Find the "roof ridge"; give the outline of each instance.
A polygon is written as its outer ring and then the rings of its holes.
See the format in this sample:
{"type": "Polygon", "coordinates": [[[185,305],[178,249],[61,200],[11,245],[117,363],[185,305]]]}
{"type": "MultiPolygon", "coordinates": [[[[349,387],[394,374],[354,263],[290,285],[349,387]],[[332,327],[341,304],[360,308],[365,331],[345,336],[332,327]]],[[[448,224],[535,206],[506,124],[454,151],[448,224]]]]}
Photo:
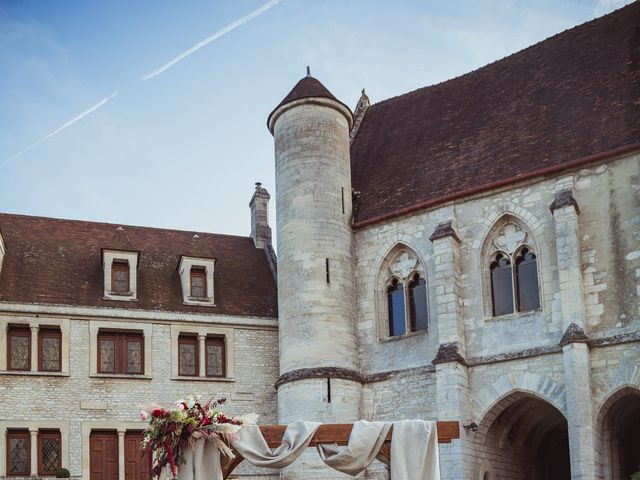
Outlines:
{"type": "Polygon", "coordinates": [[[169,228],[127,224],[98,221],[53,217],[49,217],[38,215],[32,215],[4,212],[0,212],[0,217],[5,216],[11,216],[52,221],[63,222],[81,223],[104,226],[105,228],[112,227],[116,228],[121,227],[125,229],[129,228],[171,232],[179,233],[205,235],[220,237],[227,237],[247,239],[252,239],[249,235],[245,236],[241,235],[226,234],[220,233],[191,230],[175,229],[169,228]]]}
{"type": "Polygon", "coordinates": [[[607,14],[599,16],[585,22],[573,26],[552,35],[522,49],[488,63],[475,69],[451,78],[429,85],[423,86],[407,92],[387,98],[371,104],[369,110],[387,103],[416,93],[422,91],[440,86],[474,74],[479,71],[486,69],[510,58],[524,53],[543,44],[556,39],[557,37],[568,34],[568,33],[585,27],[590,24],[601,22],[605,18],[620,14],[621,11],[635,6],[637,8],[640,3],[635,0],[631,3],[621,7],[607,14]]]}

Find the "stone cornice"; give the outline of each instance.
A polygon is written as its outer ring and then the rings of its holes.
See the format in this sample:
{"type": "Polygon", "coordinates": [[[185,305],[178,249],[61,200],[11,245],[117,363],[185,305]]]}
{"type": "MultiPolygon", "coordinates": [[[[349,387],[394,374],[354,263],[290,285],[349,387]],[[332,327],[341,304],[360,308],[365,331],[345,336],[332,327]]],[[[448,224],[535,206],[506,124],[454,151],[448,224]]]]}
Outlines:
{"type": "Polygon", "coordinates": [[[457,362],[464,366],[468,366],[466,359],[461,355],[459,345],[457,342],[451,342],[449,343],[440,344],[436,357],[432,360],[432,364],[436,365],[439,364],[453,362],[457,362]]]}
{"type": "Polygon", "coordinates": [[[338,367],[316,367],[312,368],[303,368],[284,373],[279,377],[275,383],[275,388],[277,389],[284,384],[302,380],[320,378],[335,378],[354,381],[362,384],[366,383],[365,378],[362,374],[354,370],[338,367]]]}
{"type": "Polygon", "coordinates": [[[432,243],[436,240],[448,237],[451,237],[460,244],[460,239],[453,227],[452,221],[446,221],[438,224],[433,234],[429,237],[432,243]]]}
{"type": "Polygon", "coordinates": [[[578,215],[580,211],[578,204],[573,195],[573,192],[569,189],[557,192],[553,201],[549,208],[552,213],[556,210],[568,206],[573,206],[578,215]]]}
{"type": "Polygon", "coordinates": [[[588,343],[589,339],[582,328],[575,323],[571,323],[563,335],[560,341],[559,346],[563,347],[570,344],[577,343],[588,343]]]}

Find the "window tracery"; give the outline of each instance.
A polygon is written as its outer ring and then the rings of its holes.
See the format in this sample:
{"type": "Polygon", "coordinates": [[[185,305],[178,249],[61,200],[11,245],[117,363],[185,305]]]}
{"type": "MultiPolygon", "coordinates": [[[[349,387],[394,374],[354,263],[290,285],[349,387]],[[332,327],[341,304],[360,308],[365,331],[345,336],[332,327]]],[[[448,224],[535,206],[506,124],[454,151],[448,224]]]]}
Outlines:
{"type": "Polygon", "coordinates": [[[488,284],[490,292],[491,314],[495,317],[521,312],[536,310],[540,308],[540,296],[538,276],[538,268],[536,250],[529,231],[515,219],[508,217],[497,224],[489,236],[488,247],[484,253],[488,267],[488,284]]]}
{"type": "Polygon", "coordinates": [[[385,305],[380,305],[384,325],[382,331],[386,331],[389,337],[401,336],[407,333],[428,329],[428,308],[426,275],[421,262],[415,253],[405,248],[401,248],[391,254],[383,264],[381,280],[382,295],[385,299],[385,305]]]}

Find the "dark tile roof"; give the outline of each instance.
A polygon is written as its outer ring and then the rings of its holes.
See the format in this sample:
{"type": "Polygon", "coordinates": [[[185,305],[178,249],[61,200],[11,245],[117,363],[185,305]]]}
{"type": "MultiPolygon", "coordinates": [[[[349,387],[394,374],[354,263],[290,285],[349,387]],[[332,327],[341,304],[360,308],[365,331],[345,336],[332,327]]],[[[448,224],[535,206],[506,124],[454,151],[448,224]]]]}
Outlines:
{"type": "Polygon", "coordinates": [[[640,2],[636,2],[611,14],[566,31],[531,47],[463,76],[372,105],[367,111],[351,149],[353,187],[360,192],[355,220],[356,226],[423,204],[435,203],[463,192],[490,186],[554,167],[560,168],[570,162],[596,154],[638,144],[640,138],[640,2]]]}
{"type": "Polygon", "coordinates": [[[277,318],[277,294],[276,287],[264,250],[255,248],[251,238],[216,234],[190,232],[142,227],[122,226],[84,221],[64,220],[8,214],[0,214],[0,226],[7,250],[0,275],[0,302],[10,302],[167,311],[237,315],[277,318]],[[138,302],[129,302],[103,300],[103,270],[101,264],[101,249],[125,246],[131,250],[140,252],[138,271],[138,302]],[[216,259],[214,275],[215,307],[186,306],[182,304],[181,284],[177,270],[181,254],[216,259]]]}
{"type": "Polygon", "coordinates": [[[320,81],[309,75],[302,78],[285,97],[273,110],[269,115],[267,121],[267,125],[269,125],[273,114],[282,106],[286,104],[300,99],[313,97],[326,98],[333,100],[345,106],[346,109],[350,111],[349,107],[340,102],[320,81]]]}

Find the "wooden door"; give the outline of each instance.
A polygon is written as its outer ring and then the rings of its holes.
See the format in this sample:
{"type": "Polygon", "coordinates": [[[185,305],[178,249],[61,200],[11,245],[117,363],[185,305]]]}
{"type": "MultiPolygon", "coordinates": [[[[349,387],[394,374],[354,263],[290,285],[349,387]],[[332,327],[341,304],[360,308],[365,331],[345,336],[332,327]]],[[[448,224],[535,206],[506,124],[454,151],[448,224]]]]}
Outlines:
{"type": "Polygon", "coordinates": [[[149,478],[148,463],[146,456],[140,447],[143,437],[143,433],[140,431],[128,431],[125,436],[125,480],[143,480],[149,478]]]}
{"type": "Polygon", "coordinates": [[[118,480],[118,436],[116,432],[92,432],[90,436],[90,480],[118,480]]]}

